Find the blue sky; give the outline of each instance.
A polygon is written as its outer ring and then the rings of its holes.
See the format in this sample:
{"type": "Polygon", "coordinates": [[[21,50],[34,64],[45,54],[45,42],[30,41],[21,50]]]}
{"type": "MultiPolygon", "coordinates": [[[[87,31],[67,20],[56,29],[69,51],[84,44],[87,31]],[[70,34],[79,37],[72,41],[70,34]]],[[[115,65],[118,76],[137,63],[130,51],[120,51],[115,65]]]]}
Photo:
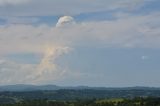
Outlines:
{"type": "Polygon", "coordinates": [[[159,76],[160,72],[160,8],[160,0],[78,0],[14,0],[16,1],[8,0],[0,0],[0,77],[0,85],[15,84],[53,84],[65,86],[76,86],[80,85],[93,86],[118,87],[135,86],[151,86],[160,87],[160,80],[159,76]]]}

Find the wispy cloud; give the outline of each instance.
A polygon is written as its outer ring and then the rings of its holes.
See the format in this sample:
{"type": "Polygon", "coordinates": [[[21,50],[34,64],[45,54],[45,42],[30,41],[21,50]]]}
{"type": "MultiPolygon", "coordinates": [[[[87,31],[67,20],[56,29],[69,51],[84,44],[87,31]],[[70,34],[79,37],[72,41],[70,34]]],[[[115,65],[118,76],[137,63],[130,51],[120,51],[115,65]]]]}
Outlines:
{"type": "Polygon", "coordinates": [[[39,64],[34,65],[32,64],[26,64],[7,61],[0,61],[0,75],[1,83],[36,83],[54,80],[61,77],[66,71],[62,67],[58,66],[55,60],[56,59],[63,54],[68,53],[69,49],[80,45],[97,47],[101,47],[108,48],[106,47],[129,48],[133,47],[150,48],[160,48],[160,36],[159,38],[160,30],[160,24],[156,22],[158,22],[160,18],[160,13],[152,13],[145,15],[126,15],[121,14],[119,18],[119,15],[116,20],[107,20],[103,21],[75,23],[74,21],[74,17],[67,18],[61,19],[63,20],[57,24],[64,25],[66,27],[60,27],[44,25],[35,26],[31,25],[16,24],[12,24],[0,26],[0,52],[1,50],[0,56],[2,56],[14,53],[27,53],[44,54],[39,64]],[[17,76],[20,76],[22,80],[20,82],[17,78],[17,76]],[[66,22],[67,23],[73,22],[75,24],[62,24],[66,22]]]}
{"type": "Polygon", "coordinates": [[[0,6],[11,5],[15,5],[24,4],[32,0],[0,0],[0,6]]]}

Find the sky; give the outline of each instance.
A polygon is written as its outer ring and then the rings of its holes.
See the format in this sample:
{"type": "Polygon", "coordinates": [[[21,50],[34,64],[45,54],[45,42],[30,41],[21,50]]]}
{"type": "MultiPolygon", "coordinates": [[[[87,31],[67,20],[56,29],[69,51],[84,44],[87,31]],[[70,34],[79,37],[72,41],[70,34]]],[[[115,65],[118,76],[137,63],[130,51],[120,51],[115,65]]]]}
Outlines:
{"type": "Polygon", "coordinates": [[[50,84],[64,86],[77,86],[84,85],[82,86],[111,87],[122,87],[141,86],[160,87],[160,29],[160,0],[0,0],[0,85],[25,84],[30,84],[39,85],[50,84]]]}

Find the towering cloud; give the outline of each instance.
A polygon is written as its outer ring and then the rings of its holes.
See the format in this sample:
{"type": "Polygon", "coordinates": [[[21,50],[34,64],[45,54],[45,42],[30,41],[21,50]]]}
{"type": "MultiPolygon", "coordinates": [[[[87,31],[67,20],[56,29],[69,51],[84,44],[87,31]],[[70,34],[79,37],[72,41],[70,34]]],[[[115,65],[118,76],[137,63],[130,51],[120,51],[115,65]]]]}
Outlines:
{"type": "Polygon", "coordinates": [[[0,79],[0,84],[14,84],[18,83],[33,84],[39,84],[44,83],[51,82],[58,79],[62,77],[66,71],[56,64],[56,59],[60,56],[69,52],[70,48],[66,47],[54,47],[50,45],[44,49],[44,53],[41,60],[39,64],[26,64],[14,62],[15,61],[0,60],[0,75],[1,81],[0,79]],[[20,78],[21,80],[18,79],[20,78]]]}
{"type": "Polygon", "coordinates": [[[33,79],[33,82],[39,82],[43,81],[42,82],[47,79],[48,80],[53,80],[58,78],[56,77],[59,77],[65,72],[62,70],[57,69],[59,68],[59,65],[58,67],[55,61],[56,59],[57,58],[62,55],[66,53],[68,53],[69,50],[71,50],[67,47],[55,47],[57,48],[50,46],[52,45],[48,45],[45,50],[44,53],[43,57],[39,65],[38,64],[36,71],[35,69],[35,73],[33,77],[32,75],[33,79]]]}

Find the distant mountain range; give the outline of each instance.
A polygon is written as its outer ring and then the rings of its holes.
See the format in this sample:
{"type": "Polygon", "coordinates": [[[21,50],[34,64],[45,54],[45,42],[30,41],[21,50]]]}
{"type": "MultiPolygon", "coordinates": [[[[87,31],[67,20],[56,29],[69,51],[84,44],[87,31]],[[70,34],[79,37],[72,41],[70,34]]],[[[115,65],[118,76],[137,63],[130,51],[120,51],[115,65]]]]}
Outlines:
{"type": "Polygon", "coordinates": [[[100,90],[160,90],[160,88],[156,87],[158,88],[154,87],[138,87],[140,86],[134,87],[96,87],[80,86],[74,87],[70,86],[66,87],[65,86],[49,85],[28,85],[22,84],[19,84],[15,85],[10,85],[0,86],[0,91],[42,91],[47,90],[45,91],[52,90],[59,90],[64,89],[79,90],[87,89],[100,90]]]}

